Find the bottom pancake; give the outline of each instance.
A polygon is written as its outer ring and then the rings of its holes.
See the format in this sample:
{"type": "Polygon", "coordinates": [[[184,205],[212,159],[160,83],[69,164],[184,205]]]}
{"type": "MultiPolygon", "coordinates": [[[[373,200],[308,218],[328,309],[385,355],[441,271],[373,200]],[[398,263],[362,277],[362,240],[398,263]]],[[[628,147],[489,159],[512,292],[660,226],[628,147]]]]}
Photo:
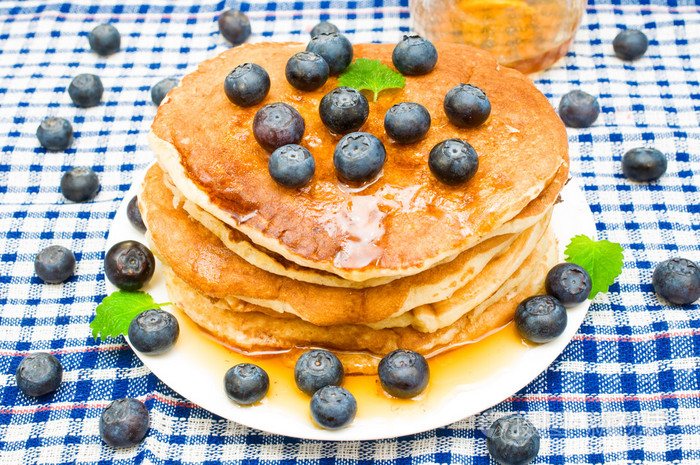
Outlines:
{"type": "MultiPolygon", "coordinates": [[[[557,247],[552,232],[548,229],[534,253],[540,256],[528,270],[518,270],[528,277],[505,292],[493,294],[490,304],[476,311],[469,312],[450,325],[433,332],[422,332],[409,327],[374,329],[364,325],[347,324],[326,326],[318,326],[288,314],[272,314],[269,310],[243,301],[230,298],[225,300],[205,295],[189,285],[168,268],[164,267],[167,288],[172,302],[185,312],[191,319],[220,342],[243,352],[277,351],[288,350],[295,355],[300,348],[321,347],[334,351],[342,361],[347,374],[375,374],[380,357],[398,348],[414,350],[428,357],[451,347],[475,341],[510,322],[513,318],[516,307],[525,298],[542,292],[545,274],[557,261],[557,247]]],[[[289,356],[291,365],[294,357],[289,356]]]]}

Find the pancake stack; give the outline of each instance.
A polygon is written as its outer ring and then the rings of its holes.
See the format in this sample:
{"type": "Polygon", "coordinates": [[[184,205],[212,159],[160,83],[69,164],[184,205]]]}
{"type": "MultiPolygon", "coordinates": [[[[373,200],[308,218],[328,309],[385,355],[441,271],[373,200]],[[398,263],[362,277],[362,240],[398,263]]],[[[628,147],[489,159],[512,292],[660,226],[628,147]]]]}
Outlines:
{"type": "MultiPolygon", "coordinates": [[[[518,302],[542,291],[545,274],[558,260],[557,244],[549,226],[552,209],[569,174],[566,131],[546,98],[519,72],[499,66],[488,53],[457,44],[437,44],[439,59],[434,71],[422,76],[406,76],[405,88],[381,91],[361,131],[376,135],[386,147],[387,160],[380,176],[364,185],[350,186],[339,180],[331,158],[339,137],[322,125],[318,110],[321,98],[339,84],[334,76],[319,90],[306,92],[295,89],[285,79],[285,64],[293,54],[304,50],[304,44],[275,44],[241,45],[205,62],[171,91],[157,112],[149,141],[158,161],[147,173],[139,200],[153,251],[162,260],[170,299],[201,327],[222,342],[244,352],[295,352],[312,347],[328,348],[341,358],[347,373],[374,373],[380,357],[398,348],[416,350],[426,357],[484,336],[511,321],[518,302]],[[269,155],[252,136],[252,121],[259,107],[281,101],[297,109],[306,122],[302,145],[313,153],[317,170],[309,183],[301,188],[284,188],[271,179],[267,166],[269,155]],[[431,174],[426,160],[435,143],[457,137],[471,144],[479,155],[479,168],[472,180],[455,187],[444,185],[431,174]],[[446,92],[460,83],[471,83],[485,91],[493,107],[488,121],[476,128],[458,128],[447,119],[442,106],[446,92]],[[263,65],[271,78],[271,90],[262,103],[245,109],[230,102],[223,91],[224,78],[234,67],[247,62],[263,65]],[[419,102],[429,110],[433,122],[425,138],[413,144],[399,145],[386,135],[382,122],[389,107],[403,101],[419,102]]],[[[393,45],[354,45],[354,58],[379,59],[390,68],[393,45]]]]}

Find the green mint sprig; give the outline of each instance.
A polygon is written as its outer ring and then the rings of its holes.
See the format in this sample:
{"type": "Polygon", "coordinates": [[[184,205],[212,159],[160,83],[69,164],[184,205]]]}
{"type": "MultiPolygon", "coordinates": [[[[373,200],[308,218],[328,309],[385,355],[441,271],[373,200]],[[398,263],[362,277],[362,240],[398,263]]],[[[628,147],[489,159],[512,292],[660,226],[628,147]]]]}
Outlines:
{"type": "Polygon", "coordinates": [[[357,90],[368,90],[374,93],[373,101],[376,101],[379,93],[384,90],[394,88],[402,88],[406,85],[404,76],[385,65],[379,60],[373,60],[362,58],[358,58],[339,76],[338,81],[342,86],[351,87],[357,90]]]}
{"type": "Polygon", "coordinates": [[[619,244],[611,242],[607,240],[595,241],[584,235],[578,235],[573,237],[565,250],[565,259],[567,262],[574,263],[582,267],[589,273],[592,283],[592,288],[588,299],[592,299],[599,293],[605,293],[621,273],[623,264],[623,249],[619,244]]]}
{"type": "Polygon", "coordinates": [[[110,337],[116,337],[122,334],[127,335],[129,326],[134,317],[145,310],[152,309],[159,309],[171,303],[155,303],[152,297],[148,294],[144,292],[128,292],[119,290],[104,298],[102,302],[96,307],[96,315],[90,325],[94,339],[110,337]]]}

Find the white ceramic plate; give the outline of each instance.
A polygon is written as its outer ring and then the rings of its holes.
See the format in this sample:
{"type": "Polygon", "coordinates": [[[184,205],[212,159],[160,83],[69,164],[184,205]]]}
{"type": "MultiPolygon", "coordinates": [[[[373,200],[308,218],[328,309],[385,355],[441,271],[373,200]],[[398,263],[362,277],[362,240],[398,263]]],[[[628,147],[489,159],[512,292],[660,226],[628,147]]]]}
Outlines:
{"type": "MultiPolygon", "coordinates": [[[[293,372],[274,363],[270,366],[258,363],[270,373],[271,387],[267,397],[258,405],[241,407],[228,399],[223,388],[223,377],[228,368],[248,359],[215,343],[174,307],[168,307],[178,318],[181,328],[180,338],[172,350],[163,355],[151,356],[137,353],[145,365],[168,386],[190,401],[213,413],[244,425],[277,434],[309,439],[334,440],[367,440],[402,436],[441,427],[486,410],[517,392],[547,368],[564,349],[577,331],[584,319],[590,300],[568,310],[568,324],[564,334],[551,343],[526,347],[510,327],[472,346],[439,356],[431,367],[431,380],[427,392],[417,399],[400,401],[389,399],[381,390],[375,377],[347,377],[343,385],[358,398],[358,414],[353,423],[344,429],[330,431],[316,427],[310,417],[308,404],[309,399],[294,387],[293,372]]],[[[561,193],[562,202],[556,205],[552,221],[563,260],[563,249],[574,235],[585,234],[595,239],[595,223],[584,196],[572,180],[561,193]]],[[[145,237],[132,227],[126,216],[126,204],[139,190],[140,182],[135,182],[116,215],[108,238],[107,249],[119,241],[133,239],[146,243],[145,237]]],[[[153,296],[156,302],[169,302],[159,264],[154,277],[145,290],[153,296]]],[[[117,290],[108,282],[108,293],[117,290]]]]}

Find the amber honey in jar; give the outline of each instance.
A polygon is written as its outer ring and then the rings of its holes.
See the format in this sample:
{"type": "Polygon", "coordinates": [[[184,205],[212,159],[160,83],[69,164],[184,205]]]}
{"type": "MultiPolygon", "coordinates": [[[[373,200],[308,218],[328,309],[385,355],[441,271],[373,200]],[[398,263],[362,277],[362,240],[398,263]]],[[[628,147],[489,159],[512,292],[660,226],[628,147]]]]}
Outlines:
{"type": "Polygon", "coordinates": [[[572,42],[585,6],[584,0],[409,0],[414,31],[432,41],[443,41],[464,43],[487,50],[495,55],[500,63],[527,73],[538,71],[549,67],[567,52],[572,42]]]}

